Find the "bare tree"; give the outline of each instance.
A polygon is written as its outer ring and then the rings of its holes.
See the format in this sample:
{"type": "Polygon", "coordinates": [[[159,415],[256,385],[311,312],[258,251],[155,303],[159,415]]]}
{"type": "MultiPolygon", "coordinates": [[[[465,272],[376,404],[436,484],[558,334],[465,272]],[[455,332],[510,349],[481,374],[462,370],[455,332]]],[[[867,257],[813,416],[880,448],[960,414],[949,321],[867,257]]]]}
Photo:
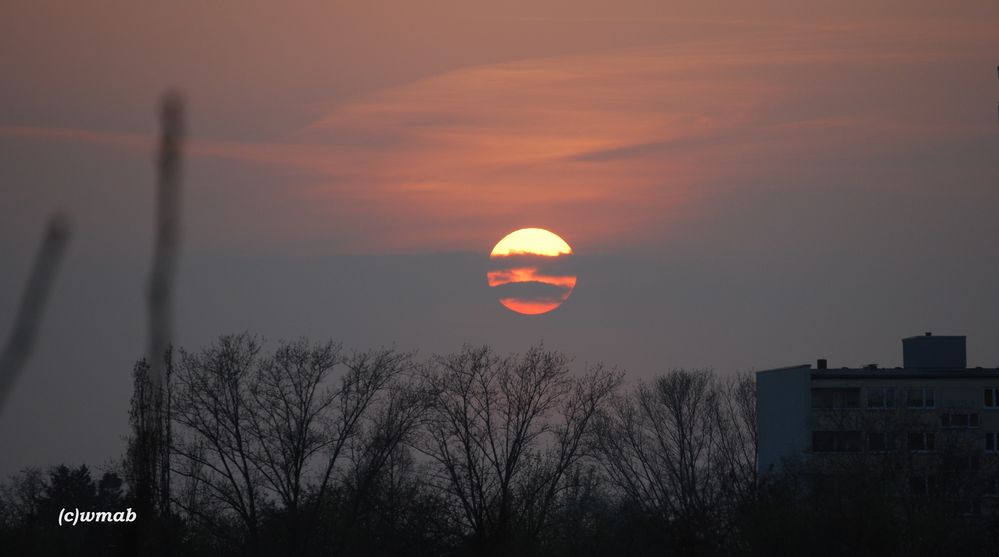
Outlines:
{"type": "MultiPolygon", "coordinates": [[[[410,367],[410,355],[389,350],[377,350],[342,356],[340,346],[332,343],[312,345],[303,339],[296,342],[282,344],[273,355],[261,360],[250,390],[252,398],[251,429],[254,445],[251,461],[258,470],[267,489],[276,495],[288,525],[288,545],[296,553],[307,551],[314,541],[321,508],[333,487],[340,484],[349,470],[358,468],[349,464],[352,451],[362,454],[366,474],[377,475],[388,456],[407,434],[419,414],[419,406],[406,396],[406,388],[397,380],[410,367]],[[330,381],[334,368],[341,365],[346,369],[338,382],[330,381]],[[306,494],[311,497],[311,505],[306,505],[306,494]],[[309,490],[309,478],[316,480],[309,490]]],[[[359,498],[363,490],[354,490],[359,498]]]]}
{"type": "Polygon", "coordinates": [[[716,458],[716,471],[719,476],[723,502],[729,505],[737,504],[753,494],[756,487],[757,463],[757,446],[755,376],[751,373],[740,373],[721,380],[717,383],[718,394],[716,408],[717,438],[718,450],[715,454],[716,458]]]}
{"type": "Polygon", "coordinates": [[[429,419],[418,447],[437,464],[433,482],[452,497],[476,553],[507,553],[515,544],[538,534],[547,520],[548,514],[569,470],[582,456],[581,444],[599,407],[609,398],[621,380],[619,374],[597,366],[581,379],[572,377],[566,355],[536,347],[521,356],[498,357],[489,347],[465,347],[459,353],[436,358],[425,375],[430,397],[429,419]]]}
{"type": "Polygon", "coordinates": [[[195,353],[181,351],[177,372],[177,389],[173,416],[180,429],[171,450],[180,460],[171,466],[173,473],[195,483],[217,503],[222,514],[212,517],[200,509],[183,507],[184,501],[174,500],[184,511],[197,514],[200,519],[212,524],[233,514],[246,532],[246,547],[251,552],[255,550],[263,495],[263,476],[254,459],[256,449],[252,435],[253,419],[251,386],[253,372],[259,356],[260,344],[256,338],[246,333],[221,337],[215,344],[195,353]]]}
{"type": "Polygon", "coordinates": [[[330,342],[314,346],[303,339],[296,342],[281,344],[272,356],[262,359],[254,371],[249,390],[249,434],[252,438],[251,461],[268,489],[277,496],[288,516],[289,543],[298,551],[300,515],[309,463],[327,446],[328,436],[324,430],[323,419],[336,402],[336,393],[326,387],[325,383],[333,369],[340,361],[340,346],[330,342]]]}
{"type": "Polygon", "coordinates": [[[690,550],[707,542],[721,482],[716,470],[726,443],[731,442],[723,433],[719,418],[726,413],[719,410],[719,396],[715,379],[711,371],[694,371],[674,370],[648,384],[640,384],[631,392],[615,401],[601,417],[594,441],[607,477],[635,504],[647,514],[659,517],[662,522],[676,531],[676,543],[690,550]]]}
{"type": "MultiPolygon", "coordinates": [[[[168,458],[166,453],[169,449],[169,414],[163,410],[168,406],[170,393],[166,387],[170,381],[156,384],[150,376],[150,365],[143,359],[137,362],[133,369],[133,392],[129,415],[131,430],[123,464],[125,476],[131,486],[131,493],[138,512],[145,518],[141,524],[141,532],[132,529],[128,540],[131,549],[145,553],[165,551],[164,540],[156,538],[166,534],[160,528],[165,527],[169,518],[169,502],[170,498],[168,458]]],[[[172,368],[172,353],[166,352],[167,378],[172,368]]]]}
{"type": "Polygon", "coordinates": [[[385,386],[380,402],[372,410],[362,430],[349,445],[349,464],[342,482],[348,495],[341,511],[341,535],[334,545],[334,554],[343,554],[346,550],[349,533],[353,531],[364,506],[371,504],[376,490],[387,487],[390,494],[400,489],[399,482],[407,480],[398,476],[400,470],[411,471],[412,463],[408,445],[422,421],[426,408],[427,399],[421,386],[409,380],[394,380],[385,386]]]}
{"type": "Polygon", "coordinates": [[[14,321],[9,338],[0,354],[0,413],[2,411],[6,398],[13,387],[20,371],[27,361],[34,346],[44,307],[63,256],[70,235],[68,219],[64,216],[57,214],[50,219],[41,245],[35,260],[14,321]]]}
{"type": "MultiPolygon", "coordinates": [[[[411,368],[411,355],[390,350],[374,350],[355,353],[344,359],[345,373],[340,379],[339,387],[332,392],[333,402],[328,413],[322,417],[325,434],[323,441],[323,456],[319,463],[317,482],[314,488],[314,502],[306,523],[306,533],[303,539],[304,546],[308,548],[313,541],[323,506],[328,501],[331,491],[344,480],[343,475],[346,453],[363,433],[366,421],[374,419],[379,403],[403,373],[411,368]]],[[[330,530],[323,529],[317,541],[319,547],[325,547],[330,530]]],[[[376,439],[368,439],[373,443],[378,443],[376,439]]]]}
{"type": "Polygon", "coordinates": [[[389,456],[416,425],[422,405],[401,379],[411,367],[411,355],[390,350],[376,350],[343,356],[340,346],[331,342],[314,344],[304,339],[281,343],[273,353],[265,354],[257,337],[243,334],[221,337],[215,344],[196,353],[182,352],[177,372],[174,418],[177,428],[173,451],[177,457],[172,470],[185,483],[173,501],[191,517],[213,526],[229,540],[242,539],[244,551],[254,552],[265,518],[280,515],[285,549],[296,554],[310,553],[315,547],[325,547],[330,530],[319,519],[333,492],[355,476],[377,475],[389,456]]]}

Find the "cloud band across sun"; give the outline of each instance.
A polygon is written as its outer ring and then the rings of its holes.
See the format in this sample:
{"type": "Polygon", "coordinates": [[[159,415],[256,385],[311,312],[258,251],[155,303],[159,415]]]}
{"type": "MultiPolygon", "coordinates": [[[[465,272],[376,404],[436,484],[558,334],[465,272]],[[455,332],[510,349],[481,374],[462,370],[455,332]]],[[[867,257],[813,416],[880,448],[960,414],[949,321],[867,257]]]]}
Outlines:
{"type": "MultiPolygon", "coordinates": [[[[525,314],[541,314],[553,310],[566,301],[576,285],[577,277],[542,274],[537,267],[522,267],[509,269],[495,270],[487,272],[488,284],[497,294],[501,303],[510,310],[525,314]]],[[[494,264],[502,264],[503,257],[494,258],[494,264]]]]}

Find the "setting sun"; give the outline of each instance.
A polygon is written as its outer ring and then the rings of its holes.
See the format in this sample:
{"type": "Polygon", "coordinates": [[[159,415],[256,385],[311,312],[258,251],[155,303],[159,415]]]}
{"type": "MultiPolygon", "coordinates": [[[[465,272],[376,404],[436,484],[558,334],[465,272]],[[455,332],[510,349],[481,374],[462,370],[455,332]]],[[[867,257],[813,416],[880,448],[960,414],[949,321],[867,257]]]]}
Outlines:
{"type": "Polygon", "coordinates": [[[512,232],[499,241],[490,253],[491,257],[524,254],[547,256],[556,256],[572,253],[571,247],[559,236],[547,230],[538,228],[526,228],[512,232]]]}
{"type": "Polygon", "coordinates": [[[498,242],[491,252],[490,257],[494,267],[487,273],[488,285],[497,290],[501,304],[513,311],[524,314],[533,315],[546,313],[558,307],[568,298],[575,286],[577,277],[566,269],[568,259],[572,254],[572,249],[561,237],[547,230],[536,228],[526,228],[510,233],[498,242]]]}

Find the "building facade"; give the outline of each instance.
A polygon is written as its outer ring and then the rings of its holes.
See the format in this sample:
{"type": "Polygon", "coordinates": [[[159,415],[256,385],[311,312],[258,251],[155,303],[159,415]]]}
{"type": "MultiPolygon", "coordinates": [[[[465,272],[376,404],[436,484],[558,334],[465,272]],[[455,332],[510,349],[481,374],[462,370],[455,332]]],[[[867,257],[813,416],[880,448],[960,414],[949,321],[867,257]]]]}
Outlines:
{"type": "Polygon", "coordinates": [[[999,368],[967,368],[966,339],[962,336],[935,336],[929,334],[903,339],[903,367],[889,369],[874,367],[829,369],[824,360],[818,360],[815,366],[804,365],[757,372],[758,473],[762,476],[780,470],[789,462],[807,462],[813,469],[847,469],[864,463],[884,469],[886,461],[904,472],[905,489],[911,495],[930,494],[935,491],[950,491],[977,511],[981,497],[999,497],[999,368]]]}

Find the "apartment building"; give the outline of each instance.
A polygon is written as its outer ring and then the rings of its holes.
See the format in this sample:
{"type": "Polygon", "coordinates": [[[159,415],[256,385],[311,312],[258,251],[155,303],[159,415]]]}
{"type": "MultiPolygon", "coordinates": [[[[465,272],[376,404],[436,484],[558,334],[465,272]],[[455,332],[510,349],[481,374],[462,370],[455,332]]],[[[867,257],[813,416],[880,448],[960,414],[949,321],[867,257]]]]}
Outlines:
{"type": "Polygon", "coordinates": [[[941,475],[971,477],[980,496],[999,497],[999,368],[967,368],[965,336],[936,336],[928,334],[903,339],[903,367],[886,369],[872,365],[859,368],[829,368],[825,360],[818,360],[815,366],[803,365],[757,372],[758,474],[780,470],[789,459],[817,464],[834,464],[849,459],[905,456],[910,476],[908,480],[910,494],[931,493],[941,475]]]}

